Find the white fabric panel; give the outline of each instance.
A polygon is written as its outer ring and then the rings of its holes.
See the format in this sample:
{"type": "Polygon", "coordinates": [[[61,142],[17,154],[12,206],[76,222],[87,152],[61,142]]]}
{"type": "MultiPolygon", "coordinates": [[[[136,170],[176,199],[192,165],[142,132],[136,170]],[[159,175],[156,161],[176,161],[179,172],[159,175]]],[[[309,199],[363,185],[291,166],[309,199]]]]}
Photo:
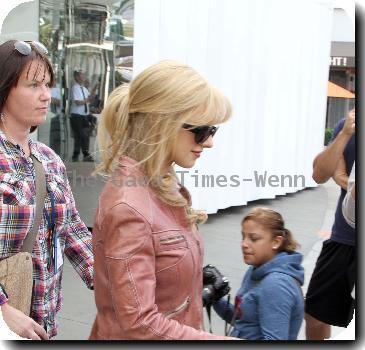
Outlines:
{"type": "Polygon", "coordinates": [[[234,113],[230,121],[221,126],[214,139],[215,147],[205,151],[194,168],[184,176],[184,182],[192,194],[194,207],[213,213],[222,208],[245,204],[249,201],[264,198],[272,198],[316,185],[311,177],[313,158],[323,148],[327,88],[333,9],[331,0],[224,0],[135,0],[135,37],[134,74],[162,59],[176,59],[192,66],[228,96],[233,103],[234,113]],[[306,183],[299,179],[296,186],[289,186],[288,176],[280,186],[260,186],[255,180],[255,173],[261,175],[296,176],[303,175],[306,183]],[[201,180],[202,175],[213,175],[216,181],[218,176],[239,176],[240,186],[204,187],[201,180]],[[199,175],[199,183],[195,183],[193,175],[199,175]]]}

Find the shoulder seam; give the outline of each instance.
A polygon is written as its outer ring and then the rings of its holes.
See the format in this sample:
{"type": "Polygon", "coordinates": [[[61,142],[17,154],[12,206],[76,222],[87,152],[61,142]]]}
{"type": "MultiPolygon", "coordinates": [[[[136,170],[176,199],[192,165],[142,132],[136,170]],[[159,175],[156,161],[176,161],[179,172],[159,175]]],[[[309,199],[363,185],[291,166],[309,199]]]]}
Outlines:
{"type": "MultiPolygon", "coordinates": [[[[118,206],[124,205],[131,209],[131,210],[135,212],[148,224],[152,231],[152,224],[138,209],[123,201],[121,201],[116,203],[109,208],[109,211],[117,207],[118,206]]],[[[101,225],[102,225],[105,219],[106,214],[100,224],[101,225]]]]}

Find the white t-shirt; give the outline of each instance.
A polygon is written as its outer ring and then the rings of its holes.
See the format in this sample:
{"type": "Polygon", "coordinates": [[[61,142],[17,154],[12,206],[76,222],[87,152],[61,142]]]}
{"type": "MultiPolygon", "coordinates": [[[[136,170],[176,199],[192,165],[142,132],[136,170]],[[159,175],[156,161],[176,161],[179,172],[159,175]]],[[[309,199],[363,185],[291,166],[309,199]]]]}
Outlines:
{"type": "Polygon", "coordinates": [[[89,104],[76,106],[75,100],[76,101],[82,101],[86,99],[90,94],[87,88],[77,83],[75,83],[72,88],[72,96],[71,113],[82,115],[88,115],[89,113],[89,104]],[[86,112],[85,109],[85,105],[86,107],[86,112]]]}
{"type": "MultiPolygon", "coordinates": [[[[61,100],[61,90],[59,86],[56,86],[51,89],[51,97],[59,100],[60,102],[61,100]]],[[[61,107],[60,105],[56,106],[55,104],[55,113],[60,115],[61,107]]]]}
{"type": "Polygon", "coordinates": [[[348,224],[353,228],[355,228],[356,224],[355,209],[355,199],[352,197],[351,192],[355,183],[355,161],[354,163],[348,180],[348,184],[347,193],[343,201],[342,206],[342,212],[345,219],[348,224]]]}

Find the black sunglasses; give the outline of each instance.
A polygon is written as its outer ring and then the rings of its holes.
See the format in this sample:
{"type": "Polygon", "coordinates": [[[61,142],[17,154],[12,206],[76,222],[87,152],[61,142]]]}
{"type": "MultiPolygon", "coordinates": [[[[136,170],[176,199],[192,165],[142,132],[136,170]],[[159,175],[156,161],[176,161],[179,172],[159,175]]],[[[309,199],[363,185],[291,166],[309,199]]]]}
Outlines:
{"type": "Polygon", "coordinates": [[[187,124],[183,124],[183,128],[195,134],[195,142],[198,144],[202,144],[211,136],[213,137],[218,129],[218,127],[214,126],[196,126],[187,124]]]}
{"type": "Polygon", "coordinates": [[[21,54],[25,56],[27,56],[31,53],[32,49],[31,43],[41,54],[47,55],[48,54],[48,50],[47,49],[42,43],[35,41],[31,41],[30,43],[23,41],[16,41],[14,44],[14,48],[21,54]]]}

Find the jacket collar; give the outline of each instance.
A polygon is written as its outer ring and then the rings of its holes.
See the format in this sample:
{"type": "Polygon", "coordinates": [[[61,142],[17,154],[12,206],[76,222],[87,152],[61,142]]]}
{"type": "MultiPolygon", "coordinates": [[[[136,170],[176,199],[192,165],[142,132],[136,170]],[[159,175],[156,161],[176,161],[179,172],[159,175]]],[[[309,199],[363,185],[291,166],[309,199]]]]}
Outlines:
{"type": "MultiPolygon", "coordinates": [[[[145,175],[141,165],[135,160],[127,156],[121,156],[119,159],[119,169],[129,176],[144,177],[145,175]]],[[[185,208],[179,207],[173,207],[174,214],[177,219],[185,225],[187,225],[186,212],[185,208]]],[[[177,189],[186,200],[187,200],[190,207],[192,203],[191,196],[187,188],[179,183],[177,183],[177,189]]]]}
{"type": "MultiPolygon", "coordinates": [[[[133,173],[145,176],[145,174],[143,170],[141,165],[135,160],[127,156],[121,156],[119,159],[119,167],[123,169],[127,170],[128,173],[133,173]]],[[[178,183],[178,189],[182,196],[187,199],[187,200],[190,206],[192,203],[190,194],[186,187],[178,183]]]]}
{"type": "Polygon", "coordinates": [[[121,156],[119,159],[119,167],[121,168],[128,169],[129,172],[137,172],[141,174],[144,174],[141,164],[140,164],[135,160],[127,156],[121,156]]]}

